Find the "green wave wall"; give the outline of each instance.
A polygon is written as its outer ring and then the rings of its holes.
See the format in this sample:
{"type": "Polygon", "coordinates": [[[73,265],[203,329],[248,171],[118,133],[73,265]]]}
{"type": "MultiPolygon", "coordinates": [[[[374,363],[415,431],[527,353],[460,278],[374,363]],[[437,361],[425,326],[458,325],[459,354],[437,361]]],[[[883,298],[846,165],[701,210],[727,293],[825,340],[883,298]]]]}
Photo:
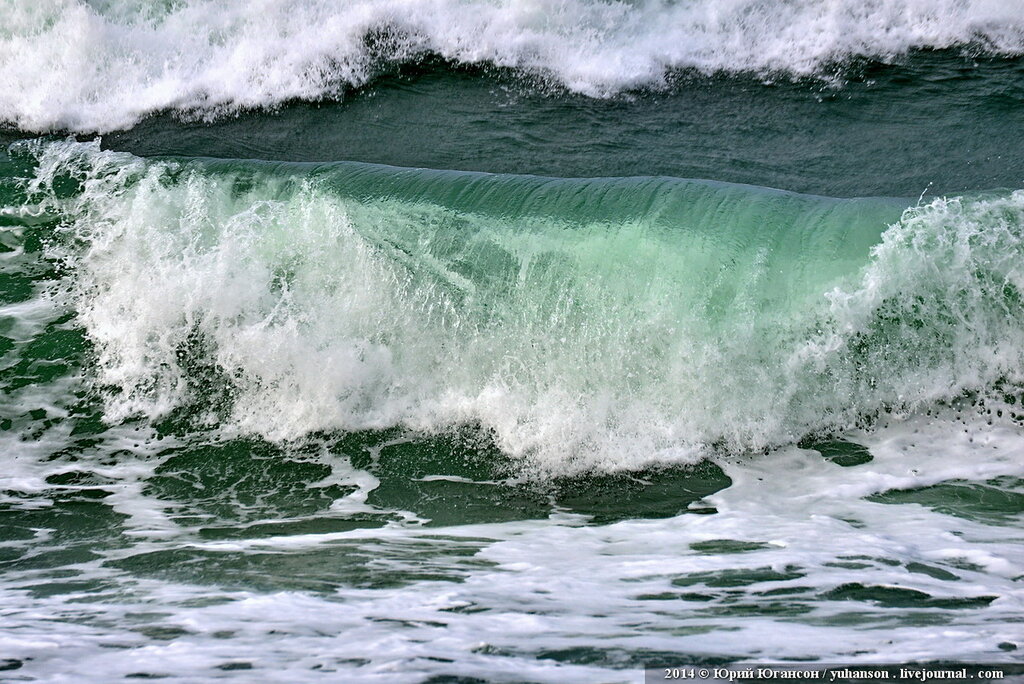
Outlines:
{"type": "Polygon", "coordinates": [[[746,186],[670,178],[554,179],[336,164],[145,160],[84,143],[15,144],[5,165],[4,221],[51,224],[46,258],[63,265],[63,277],[35,283],[40,292],[73,308],[92,348],[91,380],[104,397],[107,421],[185,413],[193,420],[287,441],[315,432],[400,426],[428,432],[478,424],[505,453],[545,471],[610,470],[698,458],[709,449],[756,450],[857,424],[881,412],[912,410],[1017,380],[1024,358],[1024,245],[1024,192],[1005,191],[922,204],[892,199],[830,199],[746,186]]]}

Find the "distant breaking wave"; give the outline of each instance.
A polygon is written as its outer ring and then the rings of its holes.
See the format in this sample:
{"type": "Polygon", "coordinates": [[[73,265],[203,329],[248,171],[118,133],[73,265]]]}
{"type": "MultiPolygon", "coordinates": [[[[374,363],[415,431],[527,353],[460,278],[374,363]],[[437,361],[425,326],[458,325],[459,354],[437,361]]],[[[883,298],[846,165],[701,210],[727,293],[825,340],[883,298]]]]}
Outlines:
{"type": "Polygon", "coordinates": [[[717,0],[620,2],[595,0],[257,0],[178,0],[156,3],[133,0],[1,0],[0,10],[0,121],[27,131],[103,132],[130,127],[149,114],[170,109],[207,118],[248,108],[270,107],[292,99],[313,100],[342,96],[347,89],[368,83],[388,65],[415,62],[429,55],[465,65],[488,65],[516,69],[573,92],[603,98],[631,88],[663,87],[672,71],[782,73],[797,76],[827,76],[849,58],[891,59],[914,49],[971,46],[988,54],[1013,55],[1024,53],[1024,0],[717,0]]]}

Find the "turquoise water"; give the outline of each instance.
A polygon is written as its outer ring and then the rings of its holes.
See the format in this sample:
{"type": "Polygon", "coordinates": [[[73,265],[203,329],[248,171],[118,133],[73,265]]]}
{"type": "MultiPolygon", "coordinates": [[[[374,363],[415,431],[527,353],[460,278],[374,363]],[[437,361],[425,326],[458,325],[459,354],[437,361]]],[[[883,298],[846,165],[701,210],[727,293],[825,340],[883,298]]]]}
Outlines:
{"type": "Polygon", "coordinates": [[[742,662],[985,662],[1020,667],[1024,496],[1024,135],[1024,8],[1018,3],[753,3],[447,2],[265,3],[258,10],[205,0],[155,4],[9,1],[0,35],[0,430],[0,673],[18,681],[109,681],[130,676],[187,681],[643,681],[643,665],[742,662]]]}

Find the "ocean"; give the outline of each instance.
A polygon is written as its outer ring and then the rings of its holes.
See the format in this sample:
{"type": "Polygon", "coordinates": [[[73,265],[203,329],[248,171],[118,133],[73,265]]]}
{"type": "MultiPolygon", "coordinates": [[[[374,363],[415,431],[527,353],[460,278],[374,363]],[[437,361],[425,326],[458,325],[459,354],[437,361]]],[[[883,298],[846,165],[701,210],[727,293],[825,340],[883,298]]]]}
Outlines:
{"type": "Polygon", "coordinates": [[[1024,673],[1024,0],[107,0],[0,0],[0,681],[107,682],[133,677],[178,682],[643,682],[645,666],[984,664],[1024,673]]]}

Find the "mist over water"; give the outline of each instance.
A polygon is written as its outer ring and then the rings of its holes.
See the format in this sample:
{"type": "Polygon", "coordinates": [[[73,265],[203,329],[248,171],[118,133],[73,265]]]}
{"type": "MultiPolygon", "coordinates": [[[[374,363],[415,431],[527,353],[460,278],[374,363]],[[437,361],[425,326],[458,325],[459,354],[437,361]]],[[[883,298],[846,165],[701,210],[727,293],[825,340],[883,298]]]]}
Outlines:
{"type": "Polygon", "coordinates": [[[21,681],[377,681],[642,682],[645,664],[988,662],[1022,675],[1024,463],[1024,136],[1024,32],[1020,2],[470,2],[383,0],[234,3],[192,0],[158,3],[0,0],[0,546],[0,673],[21,681]]]}

